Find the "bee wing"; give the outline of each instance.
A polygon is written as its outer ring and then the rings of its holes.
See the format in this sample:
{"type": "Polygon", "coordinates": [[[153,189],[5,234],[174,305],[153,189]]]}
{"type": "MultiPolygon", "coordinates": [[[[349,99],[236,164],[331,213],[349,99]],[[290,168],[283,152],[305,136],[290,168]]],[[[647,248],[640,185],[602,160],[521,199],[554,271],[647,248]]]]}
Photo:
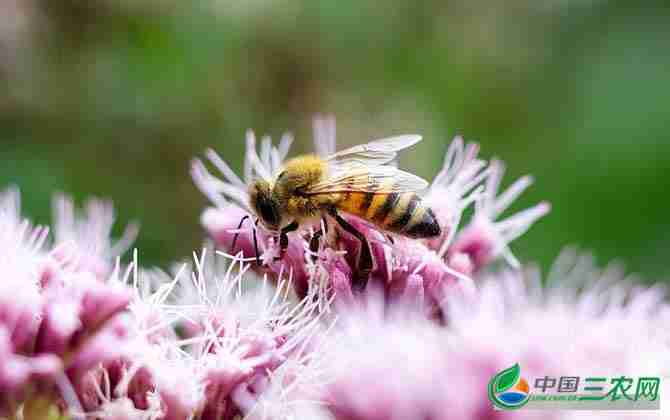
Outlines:
{"type": "Polygon", "coordinates": [[[351,162],[341,166],[340,170],[324,181],[312,185],[303,193],[310,195],[344,192],[358,192],[389,193],[398,192],[398,193],[419,191],[425,189],[429,183],[422,178],[392,166],[376,165],[369,166],[364,164],[351,162]]]}
{"type": "Polygon", "coordinates": [[[402,135],[373,141],[366,144],[359,145],[337,152],[325,159],[335,168],[342,164],[354,163],[358,163],[366,165],[382,165],[387,164],[395,159],[398,151],[409,147],[421,141],[422,137],[418,135],[402,135]]]}

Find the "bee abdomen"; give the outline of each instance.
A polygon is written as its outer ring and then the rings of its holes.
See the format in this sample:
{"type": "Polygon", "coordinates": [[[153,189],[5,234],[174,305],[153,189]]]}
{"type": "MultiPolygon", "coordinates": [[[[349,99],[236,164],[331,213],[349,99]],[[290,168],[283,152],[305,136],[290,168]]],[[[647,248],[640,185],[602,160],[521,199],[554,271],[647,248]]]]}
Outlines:
{"type": "Polygon", "coordinates": [[[441,235],[441,230],[436,218],[431,209],[424,205],[420,197],[414,193],[399,193],[395,192],[383,194],[371,192],[363,193],[350,193],[343,199],[338,207],[342,210],[363,218],[390,232],[396,233],[414,238],[427,238],[441,235]]]}
{"type": "Polygon", "coordinates": [[[380,227],[386,230],[414,238],[427,238],[441,235],[441,230],[433,211],[423,203],[420,197],[414,193],[404,193],[399,195],[395,205],[386,217],[380,227]]]}

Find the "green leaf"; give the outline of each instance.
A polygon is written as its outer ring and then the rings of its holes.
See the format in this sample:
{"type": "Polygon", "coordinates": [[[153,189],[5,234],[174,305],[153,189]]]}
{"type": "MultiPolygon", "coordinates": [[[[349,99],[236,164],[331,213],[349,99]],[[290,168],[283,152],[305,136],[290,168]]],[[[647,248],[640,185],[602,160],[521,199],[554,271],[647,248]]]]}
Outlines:
{"type": "Polygon", "coordinates": [[[495,391],[497,393],[505,391],[515,385],[519,378],[520,374],[520,368],[518,363],[513,366],[500,372],[497,376],[495,391]]]}

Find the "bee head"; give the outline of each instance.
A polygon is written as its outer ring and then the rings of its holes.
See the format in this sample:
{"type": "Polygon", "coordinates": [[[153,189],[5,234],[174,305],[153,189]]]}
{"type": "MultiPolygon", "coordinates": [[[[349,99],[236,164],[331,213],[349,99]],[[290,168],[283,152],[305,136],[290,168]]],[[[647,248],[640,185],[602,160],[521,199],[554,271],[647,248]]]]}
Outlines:
{"type": "Polygon", "coordinates": [[[256,180],[249,188],[250,205],[266,228],[273,231],[278,231],[281,226],[281,214],[279,210],[279,204],[275,198],[273,197],[271,185],[265,180],[256,180]]]}

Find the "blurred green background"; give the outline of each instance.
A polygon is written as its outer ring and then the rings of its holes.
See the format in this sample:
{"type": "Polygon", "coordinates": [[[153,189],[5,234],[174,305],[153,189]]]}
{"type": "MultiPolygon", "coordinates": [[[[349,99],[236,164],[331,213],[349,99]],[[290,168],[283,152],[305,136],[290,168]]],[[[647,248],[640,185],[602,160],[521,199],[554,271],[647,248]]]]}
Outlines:
{"type": "Polygon", "coordinates": [[[58,190],[71,193],[80,201],[91,195],[114,199],[121,222],[137,218],[142,226],[139,244],[144,264],[163,264],[189,254],[203,239],[198,215],[206,202],[188,177],[189,160],[211,145],[237,169],[241,164],[244,132],[248,127],[277,138],[285,129],[294,132],[298,140],[294,153],[310,150],[312,115],[317,112],[335,113],[337,120],[340,145],[403,132],[420,132],[426,140],[403,157],[401,164],[430,179],[438,170],[449,140],[457,133],[481,143],[483,157],[499,156],[508,163],[507,183],[525,173],[535,174],[536,184],[514,208],[519,209],[546,198],[553,203],[552,213],[512,246],[521,259],[539,261],[546,267],[566,243],[593,250],[601,264],[616,257],[647,279],[670,278],[669,168],[670,164],[670,10],[665,3],[568,0],[373,1],[205,0],[190,2],[171,0],[2,0],[0,14],[0,185],[16,184],[22,189],[25,212],[40,222],[49,222],[51,192],[58,190]]]}

